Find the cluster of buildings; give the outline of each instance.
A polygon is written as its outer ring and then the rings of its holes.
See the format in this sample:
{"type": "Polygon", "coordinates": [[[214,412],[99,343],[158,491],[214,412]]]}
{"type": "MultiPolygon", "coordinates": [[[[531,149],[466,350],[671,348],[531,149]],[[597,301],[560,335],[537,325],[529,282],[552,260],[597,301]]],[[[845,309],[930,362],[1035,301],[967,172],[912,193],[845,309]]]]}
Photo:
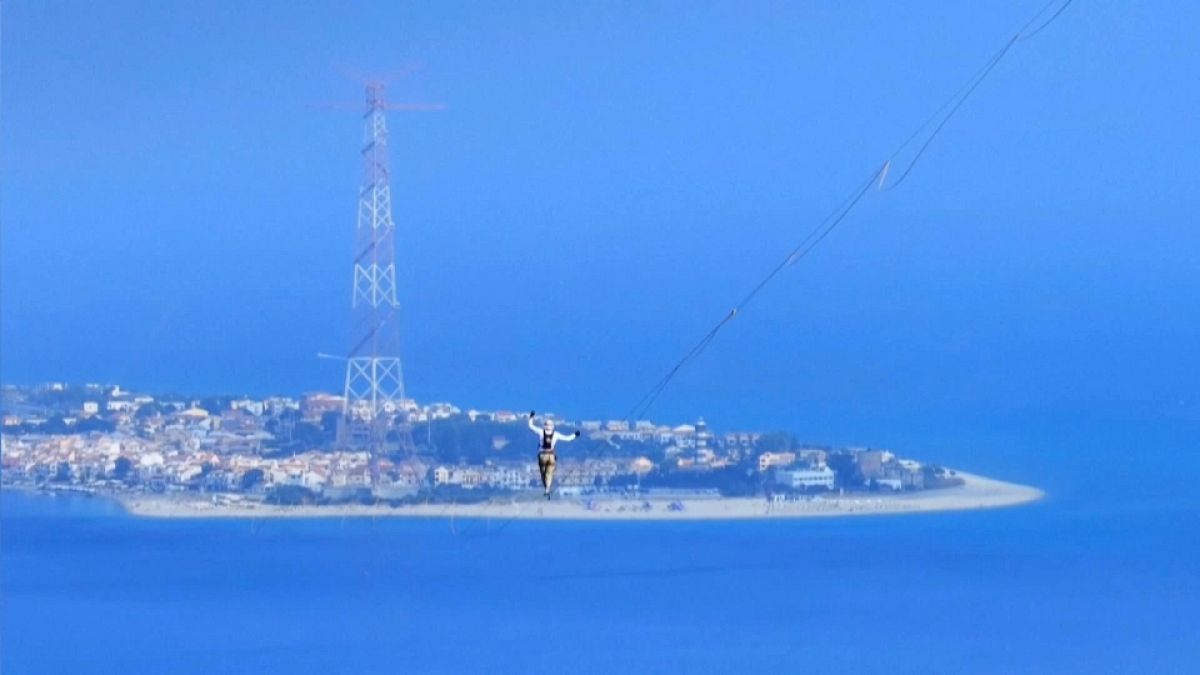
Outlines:
{"type": "MultiPolygon", "coordinates": [[[[519,490],[537,485],[539,478],[532,451],[527,461],[489,461],[482,465],[438,464],[436,452],[399,462],[358,452],[335,449],[331,442],[280,454],[279,443],[295,435],[302,423],[321,430],[343,413],[343,397],[319,391],[299,397],[188,399],[135,394],[120,387],[90,384],[77,387],[53,383],[30,389],[6,385],[0,390],[3,428],[0,438],[0,477],[6,482],[54,482],[93,488],[165,490],[202,489],[218,492],[261,491],[290,484],[329,496],[367,489],[381,497],[401,497],[428,486],[519,490]]],[[[617,476],[645,474],[655,467],[647,458],[562,460],[555,481],[566,490],[600,485],[617,476]]],[[[464,411],[446,402],[423,405],[406,398],[399,409],[414,425],[442,421],[470,424],[478,422],[513,423],[515,434],[526,434],[524,417],[508,411],[464,411]]],[[[598,438],[610,439],[606,428],[621,432],[624,439],[651,440],[653,433],[682,447],[704,446],[709,440],[702,427],[654,427],[634,433],[614,421],[605,425],[588,423],[598,438]]],[[[561,424],[578,426],[568,420],[556,418],[561,424]]]]}
{"type": "MultiPolygon", "coordinates": [[[[417,457],[398,462],[336,447],[328,428],[343,412],[342,396],[317,392],[298,397],[193,399],[135,394],[115,386],[50,384],[35,388],[0,387],[3,432],[0,436],[0,477],[6,482],[55,482],[99,488],[161,490],[201,489],[216,492],[262,491],[291,484],[331,497],[368,490],[380,497],[402,497],[426,488],[518,490],[538,486],[539,477],[533,454],[499,453],[477,465],[442,462],[435,448],[425,447],[417,457]],[[325,434],[313,440],[298,433],[302,427],[325,434]]],[[[704,421],[667,427],[649,421],[597,420],[572,421],[549,414],[561,427],[580,429],[589,441],[587,453],[564,453],[557,466],[556,485],[567,492],[600,489],[621,478],[639,482],[652,474],[699,474],[732,467],[757,468],[762,483],[793,491],[831,490],[840,484],[838,472],[846,470],[844,461],[832,468],[829,449],[811,447],[782,451],[762,451],[760,433],[715,434],[704,421]]],[[[400,409],[412,423],[493,424],[492,450],[526,438],[525,415],[507,411],[462,410],[449,403],[426,404],[404,399],[400,409]]],[[[851,449],[854,473],[872,487],[897,490],[924,488],[926,475],[921,465],[881,450],[851,449]]]]}
{"type": "Polygon", "coordinates": [[[221,492],[249,491],[283,485],[298,485],[318,491],[371,487],[392,488],[419,487],[423,476],[407,467],[398,466],[385,459],[373,464],[367,452],[330,452],[310,451],[285,458],[269,458],[254,454],[228,453],[165,446],[155,441],[118,434],[93,433],[84,435],[31,435],[4,438],[0,469],[6,482],[58,482],[87,487],[122,489],[139,488],[158,491],[192,488],[221,492]]]}
{"type": "MultiPolygon", "coordinates": [[[[771,474],[773,482],[776,486],[794,490],[833,489],[838,482],[838,475],[829,465],[830,451],[819,448],[805,448],[793,451],[767,452],[758,455],[758,467],[760,472],[771,474]]],[[[839,453],[849,458],[854,477],[865,486],[893,491],[925,489],[929,472],[926,467],[917,461],[899,458],[890,451],[864,448],[848,448],[839,453]]],[[[847,482],[845,476],[841,482],[847,482]]]]}
{"type": "Polygon", "coordinates": [[[930,474],[921,463],[913,460],[896,457],[893,453],[885,450],[864,450],[857,453],[858,469],[864,480],[880,488],[890,489],[894,491],[909,490],[920,490],[928,487],[927,481],[930,474]]]}

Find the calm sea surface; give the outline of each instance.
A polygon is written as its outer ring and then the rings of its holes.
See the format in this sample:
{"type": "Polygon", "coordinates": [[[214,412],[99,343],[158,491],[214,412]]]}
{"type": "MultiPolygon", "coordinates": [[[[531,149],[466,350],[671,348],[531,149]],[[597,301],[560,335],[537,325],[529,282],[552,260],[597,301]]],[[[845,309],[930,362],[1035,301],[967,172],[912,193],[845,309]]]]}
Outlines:
{"type": "MultiPolygon", "coordinates": [[[[1037,470],[1051,497],[1034,506],[974,513],[797,521],[690,523],[563,523],[426,520],[162,521],[129,518],[108,500],[2,493],[2,637],[0,663],[4,673],[655,672],[796,672],[820,668],[832,672],[1200,672],[1200,500],[1192,494],[1200,484],[1195,457],[1176,438],[1147,459],[1120,463],[1132,452],[1122,443],[1097,456],[1064,457],[1037,470]]],[[[1030,482],[1033,475],[996,475],[1030,482]]]]}

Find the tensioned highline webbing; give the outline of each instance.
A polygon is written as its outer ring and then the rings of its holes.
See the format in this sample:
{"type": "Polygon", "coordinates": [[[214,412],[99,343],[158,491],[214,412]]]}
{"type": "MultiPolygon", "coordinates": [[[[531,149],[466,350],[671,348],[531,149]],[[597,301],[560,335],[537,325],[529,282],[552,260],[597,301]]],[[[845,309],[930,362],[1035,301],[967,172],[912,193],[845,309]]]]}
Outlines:
{"type": "Polygon", "coordinates": [[[890,154],[885,162],[840,205],[823,220],[764,277],[650,388],[627,413],[626,418],[632,420],[642,418],[674,378],[685,366],[703,353],[723,328],[727,325],[772,281],[786,268],[804,258],[844,220],[868,192],[872,184],[877,184],[880,191],[887,191],[897,186],[906,179],[930,145],[965,102],[988,77],[1016,43],[1032,38],[1060,16],[1072,0],[1050,0],[1034,15],[952,95],[945,101],[890,154]],[[931,130],[897,179],[890,185],[886,184],[892,161],[932,125],[931,130]],[[1029,29],[1055,4],[1060,4],[1057,10],[1034,29],[1029,29]]]}

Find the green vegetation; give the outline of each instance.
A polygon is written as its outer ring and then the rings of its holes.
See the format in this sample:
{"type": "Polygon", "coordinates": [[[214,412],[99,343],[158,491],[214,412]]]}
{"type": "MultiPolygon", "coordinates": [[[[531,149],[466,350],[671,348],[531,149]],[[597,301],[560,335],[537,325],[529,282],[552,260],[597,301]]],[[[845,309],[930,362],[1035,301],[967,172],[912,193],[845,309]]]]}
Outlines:
{"type": "Polygon", "coordinates": [[[318,494],[311,490],[302,486],[294,485],[282,485],[271,489],[264,498],[264,503],[288,506],[319,504],[321,500],[318,494]]]}
{"type": "Polygon", "coordinates": [[[867,485],[853,453],[849,452],[833,452],[828,455],[827,464],[836,474],[835,483],[837,487],[848,489],[863,489],[867,485]]]}
{"type": "Polygon", "coordinates": [[[115,462],[113,473],[113,478],[120,480],[124,480],[130,477],[133,466],[132,461],[125,457],[118,457],[115,462]]]}
{"type": "Polygon", "coordinates": [[[242,477],[240,483],[241,490],[248,491],[263,483],[265,475],[261,469],[256,468],[245,472],[242,477]]]}

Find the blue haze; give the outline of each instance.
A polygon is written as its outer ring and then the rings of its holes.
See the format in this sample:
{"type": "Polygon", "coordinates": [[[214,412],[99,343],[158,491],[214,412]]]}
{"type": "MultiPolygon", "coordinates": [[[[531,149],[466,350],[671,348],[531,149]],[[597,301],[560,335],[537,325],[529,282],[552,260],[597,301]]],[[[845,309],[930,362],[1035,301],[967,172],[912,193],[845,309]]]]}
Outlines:
{"type": "MultiPolygon", "coordinates": [[[[841,3],[636,3],[411,4],[173,3],[14,2],[3,9],[2,375],[6,381],[103,380],[154,390],[289,392],[340,387],[339,365],[313,356],[345,349],[360,117],[321,104],[361,100],[360,86],[342,71],[387,72],[418,61],[425,69],[390,85],[393,99],[445,102],[447,112],[392,116],[407,377],[413,395],[477,406],[551,409],[575,416],[620,416],[660,373],[1038,8],[1041,2],[845,6],[841,3]]],[[[1200,419],[1195,210],[1198,89],[1194,3],[1089,3],[1074,5],[1036,39],[1020,43],[950,125],[903,188],[870,198],[818,252],[775,284],[684,377],[655,411],[665,419],[706,415],[719,427],[764,426],[794,429],[814,438],[881,443],[900,424],[928,426],[982,414],[1016,421],[1028,415],[1196,422],[1200,419]]]]}
{"type": "MultiPolygon", "coordinates": [[[[902,188],[870,198],[813,256],[778,280],[675,385],[654,411],[657,419],[707,418],[717,428],[784,428],[816,442],[870,444],[1046,488],[1049,500],[1026,509],[907,518],[693,525],[514,523],[493,536],[478,522],[456,536],[447,522],[149,522],[102,514],[104,502],[49,501],[4,494],[0,516],[3,672],[283,671],[392,671],[405,659],[428,671],[638,670],[664,672],[795,671],[803,659],[832,671],[1191,672],[1200,661],[1196,475],[1200,465],[1200,233],[1197,229],[1196,4],[1077,2],[1036,39],[1020,43],[947,128],[902,188]]],[[[390,86],[393,99],[445,101],[445,113],[392,116],[407,378],[412,395],[473,406],[551,409],[577,417],[623,415],[639,393],[999,46],[1042,2],[900,3],[511,3],[358,4],[7,2],[4,7],[0,231],[0,380],[102,380],[150,390],[283,392],[338,388],[341,372],[313,354],[344,348],[360,118],[319,104],[362,96],[338,69],[387,70],[418,60],[425,70],[390,86]]]]}

